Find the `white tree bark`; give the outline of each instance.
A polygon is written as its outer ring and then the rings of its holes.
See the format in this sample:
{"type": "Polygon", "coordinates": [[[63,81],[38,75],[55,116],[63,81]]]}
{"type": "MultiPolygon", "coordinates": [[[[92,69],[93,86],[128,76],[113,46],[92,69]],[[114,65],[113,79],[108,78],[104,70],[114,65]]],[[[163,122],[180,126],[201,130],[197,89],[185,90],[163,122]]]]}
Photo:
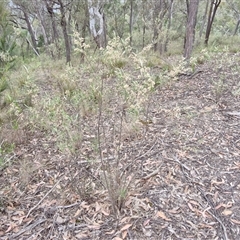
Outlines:
{"type": "Polygon", "coordinates": [[[93,3],[93,1],[92,0],[88,0],[88,1],[89,21],[91,34],[93,37],[96,43],[99,48],[104,47],[106,46],[106,42],[105,35],[106,35],[105,26],[104,16],[103,12],[100,12],[100,10],[99,1],[93,3]],[[97,28],[98,25],[99,27],[99,29],[95,29],[97,28]]]}

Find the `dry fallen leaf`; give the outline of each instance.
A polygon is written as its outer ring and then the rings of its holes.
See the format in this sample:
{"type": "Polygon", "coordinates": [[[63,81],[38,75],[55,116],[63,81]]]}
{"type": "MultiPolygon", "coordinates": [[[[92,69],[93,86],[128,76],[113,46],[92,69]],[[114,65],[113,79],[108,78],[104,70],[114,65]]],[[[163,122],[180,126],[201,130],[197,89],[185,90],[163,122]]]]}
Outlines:
{"type": "Polygon", "coordinates": [[[144,221],[143,225],[145,226],[149,224],[150,220],[151,219],[148,219],[144,221]]]}
{"type": "Polygon", "coordinates": [[[236,224],[240,225],[240,221],[235,219],[231,219],[232,222],[236,224]]]}
{"type": "Polygon", "coordinates": [[[101,208],[98,202],[94,203],[96,204],[95,207],[95,211],[98,212],[101,208]]]}
{"type": "Polygon", "coordinates": [[[199,203],[193,200],[190,200],[189,202],[194,205],[200,206],[199,205],[199,203]]]}
{"type": "Polygon", "coordinates": [[[56,223],[59,224],[63,224],[65,221],[66,220],[61,217],[59,215],[56,219],[56,223]]]}
{"type": "Polygon", "coordinates": [[[127,230],[130,226],[131,228],[132,224],[127,224],[123,227],[122,227],[120,231],[123,232],[121,231],[127,230]]]}
{"type": "Polygon", "coordinates": [[[125,206],[128,207],[132,202],[132,198],[130,198],[125,202],[125,206]]]}
{"type": "Polygon", "coordinates": [[[96,229],[96,230],[100,229],[100,225],[99,224],[95,224],[93,225],[88,225],[87,227],[90,229],[96,229]]]}
{"type": "Polygon", "coordinates": [[[74,215],[74,218],[78,217],[80,215],[81,211],[79,208],[74,215]]]}
{"type": "Polygon", "coordinates": [[[101,211],[105,216],[109,216],[110,214],[110,213],[102,209],[101,211]]]}
{"type": "Polygon", "coordinates": [[[13,222],[11,222],[8,229],[4,232],[7,233],[11,231],[16,228],[18,231],[17,227],[17,224],[13,222]]]}
{"type": "Polygon", "coordinates": [[[213,227],[211,225],[202,223],[198,225],[200,226],[198,227],[203,228],[209,228],[213,229],[213,227]]]}
{"type": "Polygon", "coordinates": [[[195,209],[190,203],[189,201],[187,204],[191,211],[195,212],[195,209]]]}
{"type": "Polygon", "coordinates": [[[232,211],[230,210],[225,209],[222,213],[223,215],[227,216],[232,214],[232,211]]]}
{"type": "Polygon", "coordinates": [[[111,235],[116,231],[114,230],[113,230],[109,232],[104,232],[106,233],[104,234],[111,235]]]}
{"type": "Polygon", "coordinates": [[[171,221],[171,219],[167,218],[164,212],[160,211],[158,211],[157,216],[167,221],[171,221]]]}
{"type": "Polygon", "coordinates": [[[175,207],[177,208],[170,209],[168,212],[173,214],[177,214],[181,212],[181,209],[179,207],[175,207]]]}
{"type": "Polygon", "coordinates": [[[129,217],[126,217],[122,218],[120,222],[121,224],[124,223],[128,222],[132,219],[129,217]]]}
{"type": "Polygon", "coordinates": [[[84,239],[88,237],[89,236],[83,233],[78,233],[78,234],[74,236],[78,239],[84,239]]]}
{"type": "Polygon", "coordinates": [[[123,231],[122,234],[122,239],[125,239],[127,236],[127,231],[123,231]]]}
{"type": "Polygon", "coordinates": [[[146,237],[151,237],[152,235],[152,231],[150,230],[145,230],[143,227],[143,232],[146,237]]]}

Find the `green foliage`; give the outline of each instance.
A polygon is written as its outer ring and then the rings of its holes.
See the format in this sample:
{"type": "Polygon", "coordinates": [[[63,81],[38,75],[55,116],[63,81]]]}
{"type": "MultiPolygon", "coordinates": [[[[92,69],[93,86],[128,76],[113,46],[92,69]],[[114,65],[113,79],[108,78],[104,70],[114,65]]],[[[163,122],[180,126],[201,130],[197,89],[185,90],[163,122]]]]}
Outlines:
{"type": "Polygon", "coordinates": [[[37,47],[40,48],[44,46],[44,36],[42,35],[40,35],[38,41],[37,47]]]}
{"type": "Polygon", "coordinates": [[[221,97],[223,93],[227,88],[227,86],[225,82],[222,78],[218,79],[217,81],[213,81],[213,96],[215,97],[215,101],[218,102],[221,97]]]}
{"type": "Polygon", "coordinates": [[[121,1],[117,0],[112,0],[110,3],[110,1],[105,3],[104,6],[105,13],[108,14],[109,18],[109,24],[111,21],[111,23],[108,29],[110,37],[113,38],[116,36],[121,37],[119,38],[124,38],[126,33],[128,30],[128,23],[126,15],[127,11],[129,8],[129,1],[126,1],[126,3],[122,3],[121,1]]]}
{"type": "Polygon", "coordinates": [[[16,58],[14,55],[14,50],[16,46],[16,43],[13,29],[10,24],[8,19],[9,15],[9,14],[6,9],[5,2],[1,1],[0,4],[0,109],[4,108],[7,104],[8,105],[11,100],[7,97],[8,93],[5,92],[9,89],[9,84],[7,76],[8,71],[14,66],[14,62],[16,58]]]}
{"type": "Polygon", "coordinates": [[[106,49],[102,49],[103,58],[103,62],[110,70],[114,72],[115,69],[120,69],[124,67],[127,63],[127,57],[131,54],[132,50],[132,49],[129,45],[129,39],[122,39],[119,37],[115,36],[114,38],[109,41],[107,46],[106,49]]]}
{"type": "Polygon", "coordinates": [[[6,9],[5,2],[0,1],[0,6],[0,78],[2,78],[6,71],[7,72],[13,65],[13,61],[14,61],[16,57],[14,55],[14,50],[16,46],[16,36],[14,35],[14,31],[9,21],[9,14],[6,9]]]}

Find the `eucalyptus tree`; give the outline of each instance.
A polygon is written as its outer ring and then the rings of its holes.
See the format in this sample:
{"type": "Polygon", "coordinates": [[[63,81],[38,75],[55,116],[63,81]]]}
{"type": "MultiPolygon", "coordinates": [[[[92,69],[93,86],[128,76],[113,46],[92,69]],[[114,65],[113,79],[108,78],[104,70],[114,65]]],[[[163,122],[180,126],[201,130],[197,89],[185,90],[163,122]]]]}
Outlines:
{"type": "Polygon", "coordinates": [[[29,4],[29,1],[25,0],[12,0],[12,4],[11,9],[12,7],[13,14],[15,17],[15,22],[17,26],[24,29],[26,28],[27,29],[29,34],[30,34],[31,42],[27,37],[26,41],[27,40],[29,44],[32,48],[34,50],[35,54],[39,55],[39,52],[37,46],[37,40],[36,31],[33,26],[33,23],[36,18],[34,13],[32,4],[29,4]]]}
{"type": "Polygon", "coordinates": [[[70,63],[71,61],[71,43],[70,38],[67,27],[68,24],[67,19],[67,12],[71,9],[71,5],[72,1],[71,0],[67,2],[63,2],[63,0],[57,0],[57,2],[56,2],[59,6],[60,11],[61,15],[61,18],[60,23],[62,28],[64,39],[65,46],[66,58],[66,63],[70,63]]]}
{"type": "MultiPolygon", "coordinates": [[[[167,5],[166,1],[162,0],[158,0],[160,1],[154,1],[153,4],[153,35],[154,51],[158,51],[157,50],[159,43],[160,38],[162,38],[162,36],[159,36],[162,30],[164,19],[164,18],[167,13],[167,5]]],[[[162,45],[160,42],[160,52],[162,52],[162,45]]]]}
{"type": "Polygon", "coordinates": [[[221,0],[211,0],[210,5],[208,16],[207,28],[206,31],[205,37],[205,41],[204,42],[206,46],[208,43],[209,38],[212,27],[213,22],[218,8],[221,2],[221,0]]]}
{"type": "Polygon", "coordinates": [[[129,30],[130,38],[130,42],[129,43],[131,47],[132,44],[132,38],[133,32],[132,34],[133,30],[133,8],[134,0],[130,0],[130,10],[129,25],[129,30]]]}
{"type": "Polygon", "coordinates": [[[209,4],[211,2],[207,1],[205,3],[204,12],[202,18],[201,25],[200,23],[199,38],[198,43],[199,43],[202,37],[204,30],[204,29],[207,19],[209,4]]]}
{"type": "Polygon", "coordinates": [[[106,28],[104,11],[104,7],[105,1],[103,0],[98,0],[94,1],[92,0],[88,0],[89,21],[89,26],[91,34],[98,48],[105,48],[107,43],[106,34],[106,28]]]}
{"type": "MultiPolygon", "coordinates": [[[[51,39],[51,43],[55,42],[59,39],[59,35],[57,27],[57,21],[56,14],[57,10],[55,6],[56,6],[55,1],[49,0],[44,0],[44,3],[47,11],[48,17],[49,15],[52,30],[51,39]]],[[[47,16],[46,18],[48,18],[47,16]]]]}
{"type": "Polygon", "coordinates": [[[31,9],[32,13],[34,13],[36,18],[37,18],[41,29],[41,33],[43,37],[44,45],[49,45],[50,43],[50,36],[48,26],[48,21],[47,23],[48,18],[45,4],[44,3],[42,0],[30,0],[29,3],[32,7],[31,9]]]}
{"type": "Polygon", "coordinates": [[[184,51],[184,55],[185,59],[190,59],[194,44],[195,38],[195,29],[197,21],[197,17],[199,2],[199,0],[186,0],[187,8],[187,18],[186,31],[185,38],[184,51]]]}

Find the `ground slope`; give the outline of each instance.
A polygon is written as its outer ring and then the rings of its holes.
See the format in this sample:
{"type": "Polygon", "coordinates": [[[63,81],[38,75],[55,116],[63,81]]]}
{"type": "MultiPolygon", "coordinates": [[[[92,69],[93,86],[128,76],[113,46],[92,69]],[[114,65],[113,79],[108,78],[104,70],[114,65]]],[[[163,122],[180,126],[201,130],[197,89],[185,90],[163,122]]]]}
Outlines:
{"type": "MultiPolygon", "coordinates": [[[[56,148],[54,136],[46,136],[43,131],[24,132],[26,140],[19,143],[14,155],[14,162],[8,167],[1,171],[0,176],[1,201],[0,210],[0,239],[240,239],[240,81],[239,54],[220,55],[197,67],[195,75],[179,74],[178,78],[169,84],[157,87],[149,100],[146,121],[140,121],[140,129],[133,136],[125,135],[120,154],[122,160],[120,166],[123,172],[131,171],[127,177],[134,179],[123,202],[119,201],[119,211],[114,214],[107,192],[101,185],[102,174],[101,167],[92,169],[87,159],[79,155],[71,159],[68,154],[63,154],[56,148]],[[83,183],[88,177],[92,179],[91,183],[83,183]]],[[[88,133],[84,144],[80,146],[81,151],[90,157],[92,153],[87,147],[92,135],[88,133]]],[[[88,130],[94,134],[96,125],[88,120],[88,130]]]]}

